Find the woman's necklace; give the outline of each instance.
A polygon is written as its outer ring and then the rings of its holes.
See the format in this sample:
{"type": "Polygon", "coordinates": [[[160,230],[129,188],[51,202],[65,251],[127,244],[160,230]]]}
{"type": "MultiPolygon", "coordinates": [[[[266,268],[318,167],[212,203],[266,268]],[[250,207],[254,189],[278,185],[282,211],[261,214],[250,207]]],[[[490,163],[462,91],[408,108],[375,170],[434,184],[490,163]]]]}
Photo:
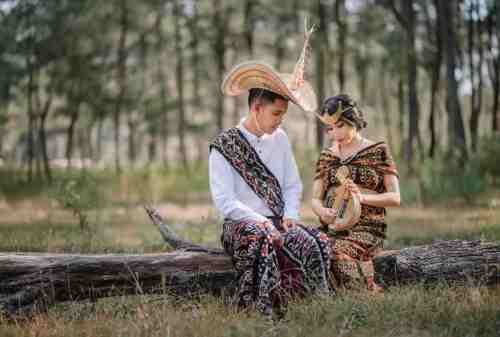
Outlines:
{"type": "Polygon", "coordinates": [[[360,139],[358,146],[356,146],[354,150],[349,153],[345,156],[342,152],[342,148],[339,143],[339,145],[338,147],[339,153],[343,162],[349,161],[352,157],[356,155],[363,147],[365,142],[365,139],[362,137],[358,138],[360,139]]]}

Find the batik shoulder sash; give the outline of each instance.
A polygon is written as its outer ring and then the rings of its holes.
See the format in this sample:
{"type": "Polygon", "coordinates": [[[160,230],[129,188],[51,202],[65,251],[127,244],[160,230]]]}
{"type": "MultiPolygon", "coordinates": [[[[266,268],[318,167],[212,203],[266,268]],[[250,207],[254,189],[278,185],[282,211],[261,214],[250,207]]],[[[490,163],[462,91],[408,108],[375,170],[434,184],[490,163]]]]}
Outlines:
{"type": "Polygon", "coordinates": [[[215,149],[220,152],[254,192],[266,203],[275,216],[283,216],[284,212],[284,204],[281,187],[278,180],[269,169],[262,161],[257,153],[238,128],[234,127],[221,133],[210,145],[210,150],[215,149]]]}

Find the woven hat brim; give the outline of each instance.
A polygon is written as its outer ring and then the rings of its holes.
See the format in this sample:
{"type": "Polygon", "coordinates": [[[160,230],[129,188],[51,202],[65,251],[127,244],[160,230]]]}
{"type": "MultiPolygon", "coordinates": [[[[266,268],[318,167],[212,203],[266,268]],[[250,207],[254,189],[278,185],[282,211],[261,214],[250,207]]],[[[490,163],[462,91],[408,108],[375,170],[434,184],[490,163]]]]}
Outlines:
{"type": "Polygon", "coordinates": [[[256,61],[248,61],[235,66],[229,73],[224,80],[221,88],[224,94],[230,96],[237,96],[245,93],[252,88],[262,88],[276,93],[283,96],[291,101],[305,111],[315,111],[317,108],[317,99],[311,85],[306,81],[297,89],[293,90],[292,82],[293,74],[285,74],[276,72],[272,67],[264,63],[256,61]]]}

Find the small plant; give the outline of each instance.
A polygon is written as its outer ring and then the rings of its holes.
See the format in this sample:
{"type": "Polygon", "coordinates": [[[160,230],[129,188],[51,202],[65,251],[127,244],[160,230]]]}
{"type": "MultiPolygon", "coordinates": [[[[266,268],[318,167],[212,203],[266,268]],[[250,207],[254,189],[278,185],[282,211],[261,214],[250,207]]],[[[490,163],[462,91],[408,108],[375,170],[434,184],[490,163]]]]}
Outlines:
{"type": "Polygon", "coordinates": [[[99,190],[97,181],[89,175],[85,173],[78,173],[65,176],[58,179],[51,194],[52,194],[53,198],[59,202],[63,208],[71,211],[78,219],[80,230],[87,233],[90,232],[89,216],[87,212],[102,205],[102,198],[99,190]]]}
{"type": "Polygon", "coordinates": [[[480,143],[479,150],[477,154],[477,159],[481,172],[491,178],[492,182],[495,184],[500,184],[500,132],[487,137],[482,138],[480,143]]]}

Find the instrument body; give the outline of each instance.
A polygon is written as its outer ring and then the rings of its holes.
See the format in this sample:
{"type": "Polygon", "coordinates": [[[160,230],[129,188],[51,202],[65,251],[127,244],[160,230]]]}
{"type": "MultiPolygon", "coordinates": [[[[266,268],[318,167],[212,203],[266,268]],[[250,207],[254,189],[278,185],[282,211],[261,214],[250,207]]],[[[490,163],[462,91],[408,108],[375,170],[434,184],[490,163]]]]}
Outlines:
{"type": "Polygon", "coordinates": [[[347,182],[350,176],[350,169],[346,166],[341,166],[336,173],[336,178],[340,183],[339,185],[330,187],[325,194],[324,203],[324,207],[331,208],[337,210],[337,215],[333,224],[325,224],[336,231],[350,230],[359,220],[361,213],[361,204],[358,198],[351,193],[347,188],[347,182]]]}

